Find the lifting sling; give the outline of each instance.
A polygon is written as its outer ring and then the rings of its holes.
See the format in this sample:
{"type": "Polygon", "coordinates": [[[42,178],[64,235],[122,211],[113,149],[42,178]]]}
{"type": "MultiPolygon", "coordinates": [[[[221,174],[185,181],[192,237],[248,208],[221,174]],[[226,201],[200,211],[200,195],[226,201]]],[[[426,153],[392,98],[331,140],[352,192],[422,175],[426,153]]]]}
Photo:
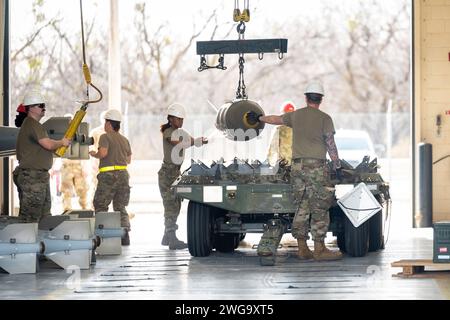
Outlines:
{"type": "MultiPolygon", "coordinates": [[[[83,66],[82,68],[86,84],[87,84],[86,94],[87,100],[82,102],[82,106],[80,108],[76,113],[70,123],[65,133],[64,138],[73,139],[86,113],[88,105],[93,103],[97,103],[101,101],[103,97],[102,92],[93,84],[91,80],[91,76],[89,68],[86,62],[85,42],[84,35],[84,28],[83,11],[82,0],[80,0],[81,29],[82,37],[83,66]],[[95,100],[89,100],[89,86],[95,89],[99,93],[99,98],[95,100]]],[[[67,151],[68,147],[62,146],[55,151],[55,154],[60,157],[64,156],[65,152],[67,151]]]]}

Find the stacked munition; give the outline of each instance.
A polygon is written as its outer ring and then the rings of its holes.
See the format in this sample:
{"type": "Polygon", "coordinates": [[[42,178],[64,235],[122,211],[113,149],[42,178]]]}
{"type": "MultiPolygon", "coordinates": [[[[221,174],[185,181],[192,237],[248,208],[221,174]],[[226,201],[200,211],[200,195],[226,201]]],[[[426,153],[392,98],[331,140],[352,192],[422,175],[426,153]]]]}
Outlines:
{"type": "Polygon", "coordinates": [[[44,217],[39,223],[28,223],[19,217],[0,217],[0,267],[11,274],[34,273],[38,270],[38,257],[44,256],[64,269],[68,270],[75,266],[80,269],[87,269],[96,262],[95,252],[99,255],[114,255],[121,254],[121,238],[125,236],[127,231],[120,227],[120,212],[100,212],[94,215],[92,211],[72,211],[67,214],[44,217]]]}
{"type": "Polygon", "coordinates": [[[251,175],[257,175],[266,174],[275,175],[279,170],[279,166],[275,166],[273,167],[266,161],[262,163],[258,160],[251,162],[235,158],[227,167],[222,159],[216,162],[214,161],[209,167],[200,161],[196,162],[192,159],[191,167],[188,175],[193,176],[203,176],[218,177],[222,175],[228,174],[251,175]]]}
{"type": "Polygon", "coordinates": [[[176,185],[221,185],[225,183],[270,183],[289,184],[290,167],[285,166],[285,162],[279,160],[275,166],[271,166],[268,161],[262,162],[256,160],[251,162],[236,158],[230,163],[225,163],[222,159],[215,161],[209,166],[200,161],[196,161],[192,160],[190,170],[177,179],[176,185]]]}

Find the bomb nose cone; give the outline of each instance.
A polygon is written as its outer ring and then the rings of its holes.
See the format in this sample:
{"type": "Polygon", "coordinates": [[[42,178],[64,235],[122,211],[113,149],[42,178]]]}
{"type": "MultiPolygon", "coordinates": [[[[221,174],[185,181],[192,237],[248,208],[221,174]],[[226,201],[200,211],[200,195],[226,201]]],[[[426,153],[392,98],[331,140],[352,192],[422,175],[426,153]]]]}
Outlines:
{"type": "Polygon", "coordinates": [[[249,100],[235,100],[235,101],[227,103],[221,106],[217,114],[216,123],[216,128],[224,133],[227,138],[234,141],[248,141],[259,136],[264,128],[265,124],[260,122],[254,124],[247,121],[246,114],[251,111],[255,112],[255,113],[264,115],[264,111],[256,102],[249,100]]]}

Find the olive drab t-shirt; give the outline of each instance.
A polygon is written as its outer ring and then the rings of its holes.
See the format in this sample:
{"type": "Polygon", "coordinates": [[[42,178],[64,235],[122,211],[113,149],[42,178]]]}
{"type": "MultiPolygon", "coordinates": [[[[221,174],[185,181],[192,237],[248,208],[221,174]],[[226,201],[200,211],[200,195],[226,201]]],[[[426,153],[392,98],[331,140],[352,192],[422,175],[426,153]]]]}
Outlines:
{"type": "Polygon", "coordinates": [[[181,128],[176,129],[172,127],[168,127],[163,133],[163,151],[164,155],[163,162],[167,164],[172,164],[181,165],[184,160],[184,151],[186,147],[190,146],[190,141],[191,137],[189,133],[181,128]],[[188,145],[183,146],[179,144],[175,146],[170,143],[169,140],[176,141],[187,141],[188,145]]]}
{"type": "Polygon", "coordinates": [[[283,122],[286,126],[292,127],[293,131],[293,142],[292,159],[305,158],[326,159],[327,146],[325,140],[325,135],[331,133],[335,133],[333,122],[329,115],[318,109],[310,107],[305,107],[292,112],[287,113],[282,116],[283,122]]]}
{"type": "Polygon", "coordinates": [[[99,164],[99,168],[111,166],[127,166],[127,157],[132,155],[130,144],[127,138],[122,135],[118,132],[109,132],[101,135],[98,144],[99,148],[106,148],[108,152],[106,157],[100,160],[99,164]]]}
{"type": "Polygon", "coordinates": [[[19,131],[16,143],[16,152],[19,163],[19,168],[25,169],[48,170],[53,166],[53,153],[40,145],[38,141],[44,138],[48,138],[47,130],[36,120],[30,117],[26,117],[19,131]]]}

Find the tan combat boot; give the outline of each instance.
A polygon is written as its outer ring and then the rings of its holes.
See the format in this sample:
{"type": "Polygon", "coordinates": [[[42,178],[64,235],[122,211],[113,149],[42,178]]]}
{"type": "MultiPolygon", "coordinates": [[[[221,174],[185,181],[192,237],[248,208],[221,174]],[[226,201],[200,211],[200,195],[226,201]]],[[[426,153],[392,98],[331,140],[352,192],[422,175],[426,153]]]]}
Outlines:
{"type": "Polygon", "coordinates": [[[125,231],[125,235],[121,238],[121,245],[124,246],[129,246],[130,244],[129,228],[128,230],[126,227],[125,231]]]}
{"type": "Polygon", "coordinates": [[[167,238],[169,242],[169,249],[171,250],[175,250],[184,249],[188,247],[188,245],[184,242],[180,240],[176,237],[176,235],[175,231],[170,231],[168,232],[167,233],[167,238]]]}
{"type": "Polygon", "coordinates": [[[313,258],[313,253],[309,248],[307,245],[306,239],[297,239],[298,245],[298,258],[301,260],[308,260],[313,258]]]}
{"type": "Polygon", "coordinates": [[[320,240],[322,241],[315,241],[314,243],[314,247],[313,258],[318,261],[335,260],[341,259],[343,257],[342,253],[338,250],[339,251],[332,251],[325,247],[324,240],[320,240]]]}
{"type": "Polygon", "coordinates": [[[167,246],[169,245],[169,241],[168,236],[166,231],[165,230],[161,243],[162,246],[167,246]]]}

